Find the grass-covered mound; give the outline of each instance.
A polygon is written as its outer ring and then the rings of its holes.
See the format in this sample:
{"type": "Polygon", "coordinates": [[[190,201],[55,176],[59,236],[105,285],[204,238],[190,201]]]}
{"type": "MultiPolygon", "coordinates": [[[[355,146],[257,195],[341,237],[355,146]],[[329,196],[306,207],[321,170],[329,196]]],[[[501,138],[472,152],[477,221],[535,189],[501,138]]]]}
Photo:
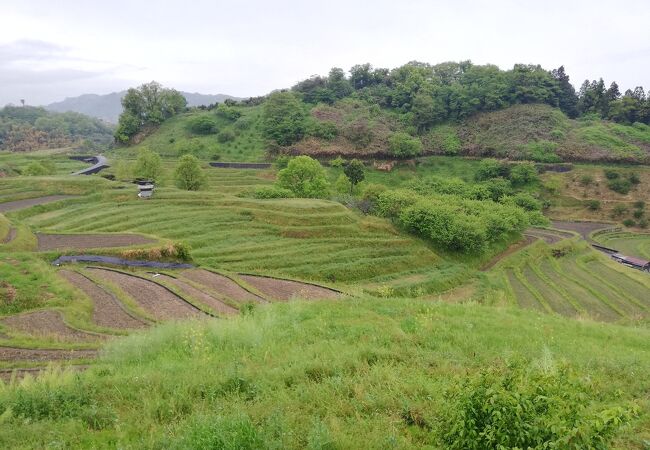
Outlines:
{"type": "Polygon", "coordinates": [[[647,350],[648,330],[568,320],[517,310],[435,303],[392,298],[381,300],[366,298],[319,303],[297,302],[264,307],[238,319],[170,324],[110,344],[100,362],[83,373],[46,376],[40,381],[0,388],[0,442],[4,448],[82,447],[159,448],[450,448],[536,447],[543,442],[555,442],[558,448],[640,448],[650,436],[647,393],[649,386],[650,356],[647,350]]]}

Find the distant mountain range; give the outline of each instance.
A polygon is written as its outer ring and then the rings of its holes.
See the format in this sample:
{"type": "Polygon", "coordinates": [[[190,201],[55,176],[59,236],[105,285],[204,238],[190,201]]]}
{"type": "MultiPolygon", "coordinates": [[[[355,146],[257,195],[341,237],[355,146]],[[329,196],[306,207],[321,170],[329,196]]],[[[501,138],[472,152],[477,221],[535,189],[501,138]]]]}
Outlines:
{"type": "MultiPolygon", "coordinates": [[[[56,112],[62,112],[73,111],[93,117],[98,118],[110,123],[117,123],[118,118],[122,111],[121,99],[126,94],[126,90],[105,95],[87,94],[75,97],[69,97],[62,101],[49,104],[45,106],[45,109],[56,112]]],[[[210,95],[208,94],[181,92],[187,100],[189,106],[193,106],[208,105],[217,102],[222,102],[227,99],[239,100],[239,98],[223,94],[210,95]]]]}

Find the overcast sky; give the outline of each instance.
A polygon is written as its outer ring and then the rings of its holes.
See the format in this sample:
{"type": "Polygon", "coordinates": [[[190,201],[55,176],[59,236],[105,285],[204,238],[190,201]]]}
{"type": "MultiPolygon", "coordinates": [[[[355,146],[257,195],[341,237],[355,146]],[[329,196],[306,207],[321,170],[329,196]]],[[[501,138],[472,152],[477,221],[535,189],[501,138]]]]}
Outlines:
{"type": "Polygon", "coordinates": [[[109,93],[154,80],[181,90],[211,94],[222,93],[245,97],[265,94],[274,89],[287,87],[313,74],[326,74],[333,65],[348,70],[353,64],[369,62],[376,67],[395,67],[412,60],[434,63],[469,59],[478,64],[493,63],[507,70],[515,63],[538,63],[549,70],[563,64],[577,87],[585,79],[603,77],[608,84],[615,79],[623,90],[640,85],[650,88],[650,6],[646,0],[588,1],[428,0],[378,0],[366,1],[342,0],[313,1],[212,0],[157,1],[115,0],[0,0],[0,105],[25,99],[29,105],[45,104],[85,93],[109,93]]]}

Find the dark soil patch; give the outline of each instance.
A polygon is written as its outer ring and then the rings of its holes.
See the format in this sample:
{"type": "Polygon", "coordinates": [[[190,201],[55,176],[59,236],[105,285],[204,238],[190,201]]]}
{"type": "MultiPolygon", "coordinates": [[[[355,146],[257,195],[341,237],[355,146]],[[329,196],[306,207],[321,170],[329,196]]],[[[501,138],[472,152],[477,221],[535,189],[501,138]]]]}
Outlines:
{"type": "Polygon", "coordinates": [[[70,198],[73,198],[77,196],[65,195],[51,195],[53,196],[48,196],[15,201],[3,203],[0,203],[0,212],[5,212],[17,210],[26,208],[38,205],[50,203],[70,198]]]}
{"type": "Polygon", "coordinates": [[[583,222],[561,221],[552,221],[551,223],[553,227],[562,230],[567,230],[571,231],[576,232],[589,242],[595,242],[588,237],[592,232],[603,229],[611,228],[615,225],[611,224],[594,222],[583,222]]]}
{"type": "Polygon", "coordinates": [[[119,300],[84,276],[79,273],[63,270],[58,273],[76,287],[83,291],[87,296],[91,298],[94,304],[93,313],[93,321],[98,325],[110,328],[125,329],[134,329],[146,327],[148,325],[142,320],[132,316],[124,307],[119,300]]]}
{"type": "Polygon", "coordinates": [[[6,236],[3,238],[2,243],[5,244],[9,243],[14,240],[17,234],[17,231],[14,227],[10,228],[6,236]]]}
{"type": "Polygon", "coordinates": [[[185,295],[189,296],[209,307],[216,312],[222,314],[237,314],[239,310],[204,292],[185,282],[169,276],[160,274],[157,278],[176,287],[185,295]]]}
{"type": "Polygon", "coordinates": [[[526,247],[536,241],[538,237],[525,235],[523,240],[520,241],[511,245],[503,252],[499,254],[494,257],[488,262],[481,267],[481,271],[486,271],[493,267],[500,261],[506,257],[526,247]]]}
{"type": "Polygon", "coordinates": [[[182,272],[183,277],[202,285],[213,291],[217,294],[221,294],[223,297],[231,299],[238,302],[264,302],[263,299],[249,292],[230,279],[222,275],[201,269],[190,269],[182,272]]]}
{"type": "Polygon", "coordinates": [[[251,275],[239,275],[240,278],[251,285],[270,298],[276,300],[289,300],[293,298],[310,300],[315,299],[329,299],[338,298],[340,294],[337,292],[328,288],[295,281],[278,279],[251,275]]]}
{"type": "Polygon", "coordinates": [[[39,234],[36,235],[38,240],[38,250],[42,251],[72,249],[84,249],[114,247],[125,247],[135,245],[142,245],[157,242],[154,240],[144,236],[132,234],[39,234]]]}
{"type": "Polygon", "coordinates": [[[1,321],[4,325],[18,332],[30,335],[42,337],[53,337],[67,341],[96,341],[107,337],[103,335],[90,333],[77,330],[66,325],[60,313],[56,311],[49,310],[45,310],[6,317],[1,321]]]}
{"type": "Polygon", "coordinates": [[[94,358],[98,355],[98,350],[65,350],[43,349],[30,349],[10,347],[0,347],[0,361],[15,361],[44,362],[58,360],[64,360],[85,359],[94,358]]]}
{"type": "Polygon", "coordinates": [[[163,320],[184,319],[201,315],[200,310],[163,287],[153,282],[118,272],[105,269],[94,268],[90,268],[91,271],[103,280],[113,283],[119,287],[137,302],[146,311],[158,320],[163,320]]]}

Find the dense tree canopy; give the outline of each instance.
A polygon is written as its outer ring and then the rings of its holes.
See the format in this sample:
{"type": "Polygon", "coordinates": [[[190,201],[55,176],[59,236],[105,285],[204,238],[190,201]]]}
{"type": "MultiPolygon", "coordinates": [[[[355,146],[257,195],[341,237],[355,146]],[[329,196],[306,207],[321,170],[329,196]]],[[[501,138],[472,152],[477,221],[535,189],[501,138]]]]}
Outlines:
{"type": "Polygon", "coordinates": [[[278,183],[279,187],[290,190],[296,197],[313,198],[325,197],[328,193],[329,185],[324,169],[318,161],[308,156],[299,156],[290,160],[286,168],[279,171],[278,176],[278,183]]]}
{"type": "Polygon", "coordinates": [[[127,142],[146,125],[158,125],[170,117],[184,110],[188,103],[181,93],[173,89],[164,88],[161,84],[153,81],[136,88],[129,89],[122,100],[123,112],[120,116],[115,134],[116,141],[127,142]]]}
{"type": "Polygon", "coordinates": [[[305,133],[306,125],[306,113],[300,101],[290,92],[275,92],[270,95],[264,104],[262,120],[264,133],[266,137],[280,145],[289,145],[301,139],[305,133]]]}

